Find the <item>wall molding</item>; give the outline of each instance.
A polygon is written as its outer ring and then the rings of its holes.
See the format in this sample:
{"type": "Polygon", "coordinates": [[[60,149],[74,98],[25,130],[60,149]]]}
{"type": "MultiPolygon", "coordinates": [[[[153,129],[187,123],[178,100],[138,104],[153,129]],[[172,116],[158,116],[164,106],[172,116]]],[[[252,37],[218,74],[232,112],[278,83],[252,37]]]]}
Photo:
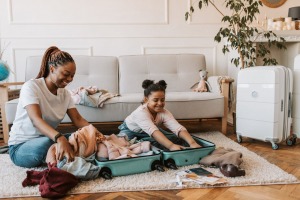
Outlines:
{"type": "MultiPolygon", "coordinates": [[[[11,63],[13,67],[14,75],[13,81],[15,81],[15,83],[18,79],[17,75],[16,56],[16,51],[20,50],[23,51],[31,51],[38,50],[45,51],[45,47],[12,47],[10,51],[11,51],[11,63]]],[[[63,46],[59,48],[66,51],[75,50],[87,50],[89,56],[93,56],[93,48],[92,46],[86,47],[65,47],[63,46]]]]}
{"type": "MultiPolygon", "coordinates": [[[[142,46],[141,49],[141,54],[145,55],[148,48],[149,49],[211,49],[212,53],[212,71],[213,75],[216,74],[217,70],[216,67],[217,69],[217,46],[215,45],[208,45],[206,46],[142,46]]],[[[170,54],[172,54],[171,52],[170,54]]]]}
{"type": "Polygon", "coordinates": [[[193,39],[202,38],[210,38],[214,39],[214,36],[209,36],[205,35],[203,36],[79,36],[81,37],[77,36],[71,37],[73,36],[68,37],[64,36],[59,36],[55,37],[51,36],[45,36],[27,37],[23,36],[17,37],[12,37],[0,36],[0,39],[64,39],[62,40],[71,39],[97,39],[108,38],[112,38],[123,39],[121,38],[127,39],[152,38],[159,38],[157,39],[166,38],[175,39],[180,38],[184,39],[184,38],[188,39],[193,38],[193,39]]]}
{"type": "Polygon", "coordinates": [[[36,22],[16,21],[14,20],[13,11],[13,5],[12,0],[8,0],[8,8],[9,20],[9,24],[14,25],[25,25],[23,24],[30,25],[165,25],[169,24],[169,0],[164,0],[164,7],[165,5],[164,12],[164,21],[160,22],[74,22],[36,22]]]}
{"type": "MultiPolygon", "coordinates": [[[[220,22],[216,22],[210,23],[212,22],[208,23],[210,22],[195,22],[192,20],[192,16],[189,16],[188,21],[187,19],[187,24],[192,25],[210,25],[208,24],[215,25],[220,25],[222,24],[220,20],[220,22]]],[[[192,4],[192,0],[187,0],[187,11],[189,11],[192,4]]],[[[198,9],[199,11],[198,5],[194,6],[193,6],[195,10],[198,9]]],[[[205,5],[202,6],[205,7],[205,5]]]]}

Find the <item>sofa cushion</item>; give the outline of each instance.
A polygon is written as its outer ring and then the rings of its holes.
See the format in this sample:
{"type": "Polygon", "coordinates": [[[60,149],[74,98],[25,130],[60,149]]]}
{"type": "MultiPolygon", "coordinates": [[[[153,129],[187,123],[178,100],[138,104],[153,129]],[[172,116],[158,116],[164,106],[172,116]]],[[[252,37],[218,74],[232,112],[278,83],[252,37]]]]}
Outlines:
{"type": "MultiPolygon", "coordinates": [[[[173,114],[175,118],[180,119],[205,118],[213,118],[223,116],[224,108],[224,97],[219,94],[213,93],[180,92],[167,92],[166,95],[167,100],[166,103],[166,108],[173,114]]],[[[92,122],[99,122],[122,121],[142,103],[143,97],[143,93],[135,93],[131,94],[124,94],[124,95],[112,98],[105,102],[103,108],[96,108],[85,106],[80,105],[76,105],[79,112],[87,121],[92,122]]],[[[15,117],[18,100],[17,98],[6,103],[6,112],[8,124],[12,124],[15,117]]],[[[70,122],[70,118],[66,115],[62,122],[70,122]]]]}
{"type": "MultiPolygon", "coordinates": [[[[166,103],[166,108],[173,114],[176,119],[183,119],[206,118],[211,118],[222,117],[224,112],[224,97],[213,93],[201,93],[204,95],[195,95],[192,93],[174,93],[171,92],[166,95],[168,95],[166,103]]],[[[76,105],[80,114],[86,119],[90,122],[103,122],[118,121],[122,121],[136,109],[142,103],[143,95],[139,93],[134,94],[126,94],[119,97],[115,97],[105,102],[103,108],[99,108],[97,109],[80,105],[76,105]]],[[[70,122],[70,119],[66,116],[63,122],[70,122]]]]}
{"type": "Polygon", "coordinates": [[[143,91],[142,84],[143,80],[148,79],[157,81],[161,80],[165,80],[168,85],[167,87],[167,91],[172,92],[181,92],[190,91],[190,87],[194,84],[199,81],[199,69],[206,69],[205,59],[204,55],[200,54],[183,54],[179,55],[146,55],[124,56],[119,56],[119,76],[120,86],[119,88],[120,94],[137,93],[142,93],[143,91]]]}
{"type": "MultiPolygon", "coordinates": [[[[70,85],[68,85],[67,89],[75,89],[81,86],[96,86],[100,89],[105,89],[113,93],[118,93],[118,58],[111,56],[72,56],[76,64],[76,74],[73,80],[70,85]]],[[[25,74],[25,81],[35,78],[38,73],[40,64],[43,56],[31,56],[27,58],[25,74]]]]}

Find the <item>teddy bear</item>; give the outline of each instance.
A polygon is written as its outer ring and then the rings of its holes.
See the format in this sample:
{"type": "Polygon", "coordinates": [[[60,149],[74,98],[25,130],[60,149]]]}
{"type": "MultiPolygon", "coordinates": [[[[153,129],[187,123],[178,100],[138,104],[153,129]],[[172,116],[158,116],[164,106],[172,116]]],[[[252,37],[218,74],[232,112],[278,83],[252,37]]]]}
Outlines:
{"type": "Polygon", "coordinates": [[[196,84],[192,87],[193,91],[198,92],[208,92],[207,83],[207,76],[208,72],[205,70],[200,70],[199,73],[200,79],[198,84],[196,88],[193,87],[196,85],[196,84]]]}

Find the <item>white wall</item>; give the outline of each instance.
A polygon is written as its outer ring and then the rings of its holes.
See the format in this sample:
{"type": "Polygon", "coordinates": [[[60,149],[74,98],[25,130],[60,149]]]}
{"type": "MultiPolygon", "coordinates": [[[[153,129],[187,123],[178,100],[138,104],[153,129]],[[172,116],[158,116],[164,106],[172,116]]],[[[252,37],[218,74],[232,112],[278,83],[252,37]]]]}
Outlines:
{"type": "MultiPolygon", "coordinates": [[[[213,39],[215,34],[221,26],[220,22],[221,16],[216,10],[211,7],[201,12],[197,9],[189,22],[185,22],[184,15],[192,2],[188,0],[51,0],[0,0],[0,41],[1,47],[9,44],[3,57],[17,74],[10,77],[10,81],[23,81],[26,57],[32,55],[42,55],[47,47],[54,45],[75,55],[109,55],[113,56],[139,54],[176,53],[205,53],[209,75],[226,75],[228,71],[227,57],[221,53],[222,44],[215,43],[213,39]]],[[[288,0],[284,5],[277,9],[263,8],[262,16],[274,17],[287,16],[288,8],[300,5],[299,0],[288,0]]],[[[214,1],[221,6],[223,1],[214,1]]]]}

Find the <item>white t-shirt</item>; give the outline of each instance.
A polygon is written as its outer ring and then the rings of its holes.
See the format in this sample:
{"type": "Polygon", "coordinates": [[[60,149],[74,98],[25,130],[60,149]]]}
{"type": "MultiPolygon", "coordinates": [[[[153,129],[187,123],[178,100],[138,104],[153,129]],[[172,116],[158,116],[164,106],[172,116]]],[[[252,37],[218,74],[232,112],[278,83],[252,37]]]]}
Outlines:
{"type": "Polygon", "coordinates": [[[25,108],[27,105],[34,104],[39,104],[42,113],[42,117],[49,125],[55,129],[60,123],[64,117],[68,109],[76,107],[75,106],[67,89],[63,88],[59,88],[56,95],[52,94],[48,89],[45,82],[45,78],[40,78],[38,79],[33,79],[28,81],[22,86],[20,94],[19,102],[17,108],[16,116],[11,129],[9,138],[8,145],[13,145],[25,142],[33,138],[36,138],[43,134],[39,132],[30,119],[25,108]]]}
{"type": "Polygon", "coordinates": [[[154,119],[149,110],[147,106],[147,104],[144,104],[140,106],[128,116],[125,120],[125,122],[128,128],[132,131],[139,133],[143,132],[143,131],[151,136],[152,135],[154,131],[159,130],[158,127],[159,126],[163,124],[166,127],[178,136],[179,132],[187,129],[177,122],[177,121],[170,112],[166,109],[165,109],[161,112],[157,113],[156,118],[154,119]]]}

